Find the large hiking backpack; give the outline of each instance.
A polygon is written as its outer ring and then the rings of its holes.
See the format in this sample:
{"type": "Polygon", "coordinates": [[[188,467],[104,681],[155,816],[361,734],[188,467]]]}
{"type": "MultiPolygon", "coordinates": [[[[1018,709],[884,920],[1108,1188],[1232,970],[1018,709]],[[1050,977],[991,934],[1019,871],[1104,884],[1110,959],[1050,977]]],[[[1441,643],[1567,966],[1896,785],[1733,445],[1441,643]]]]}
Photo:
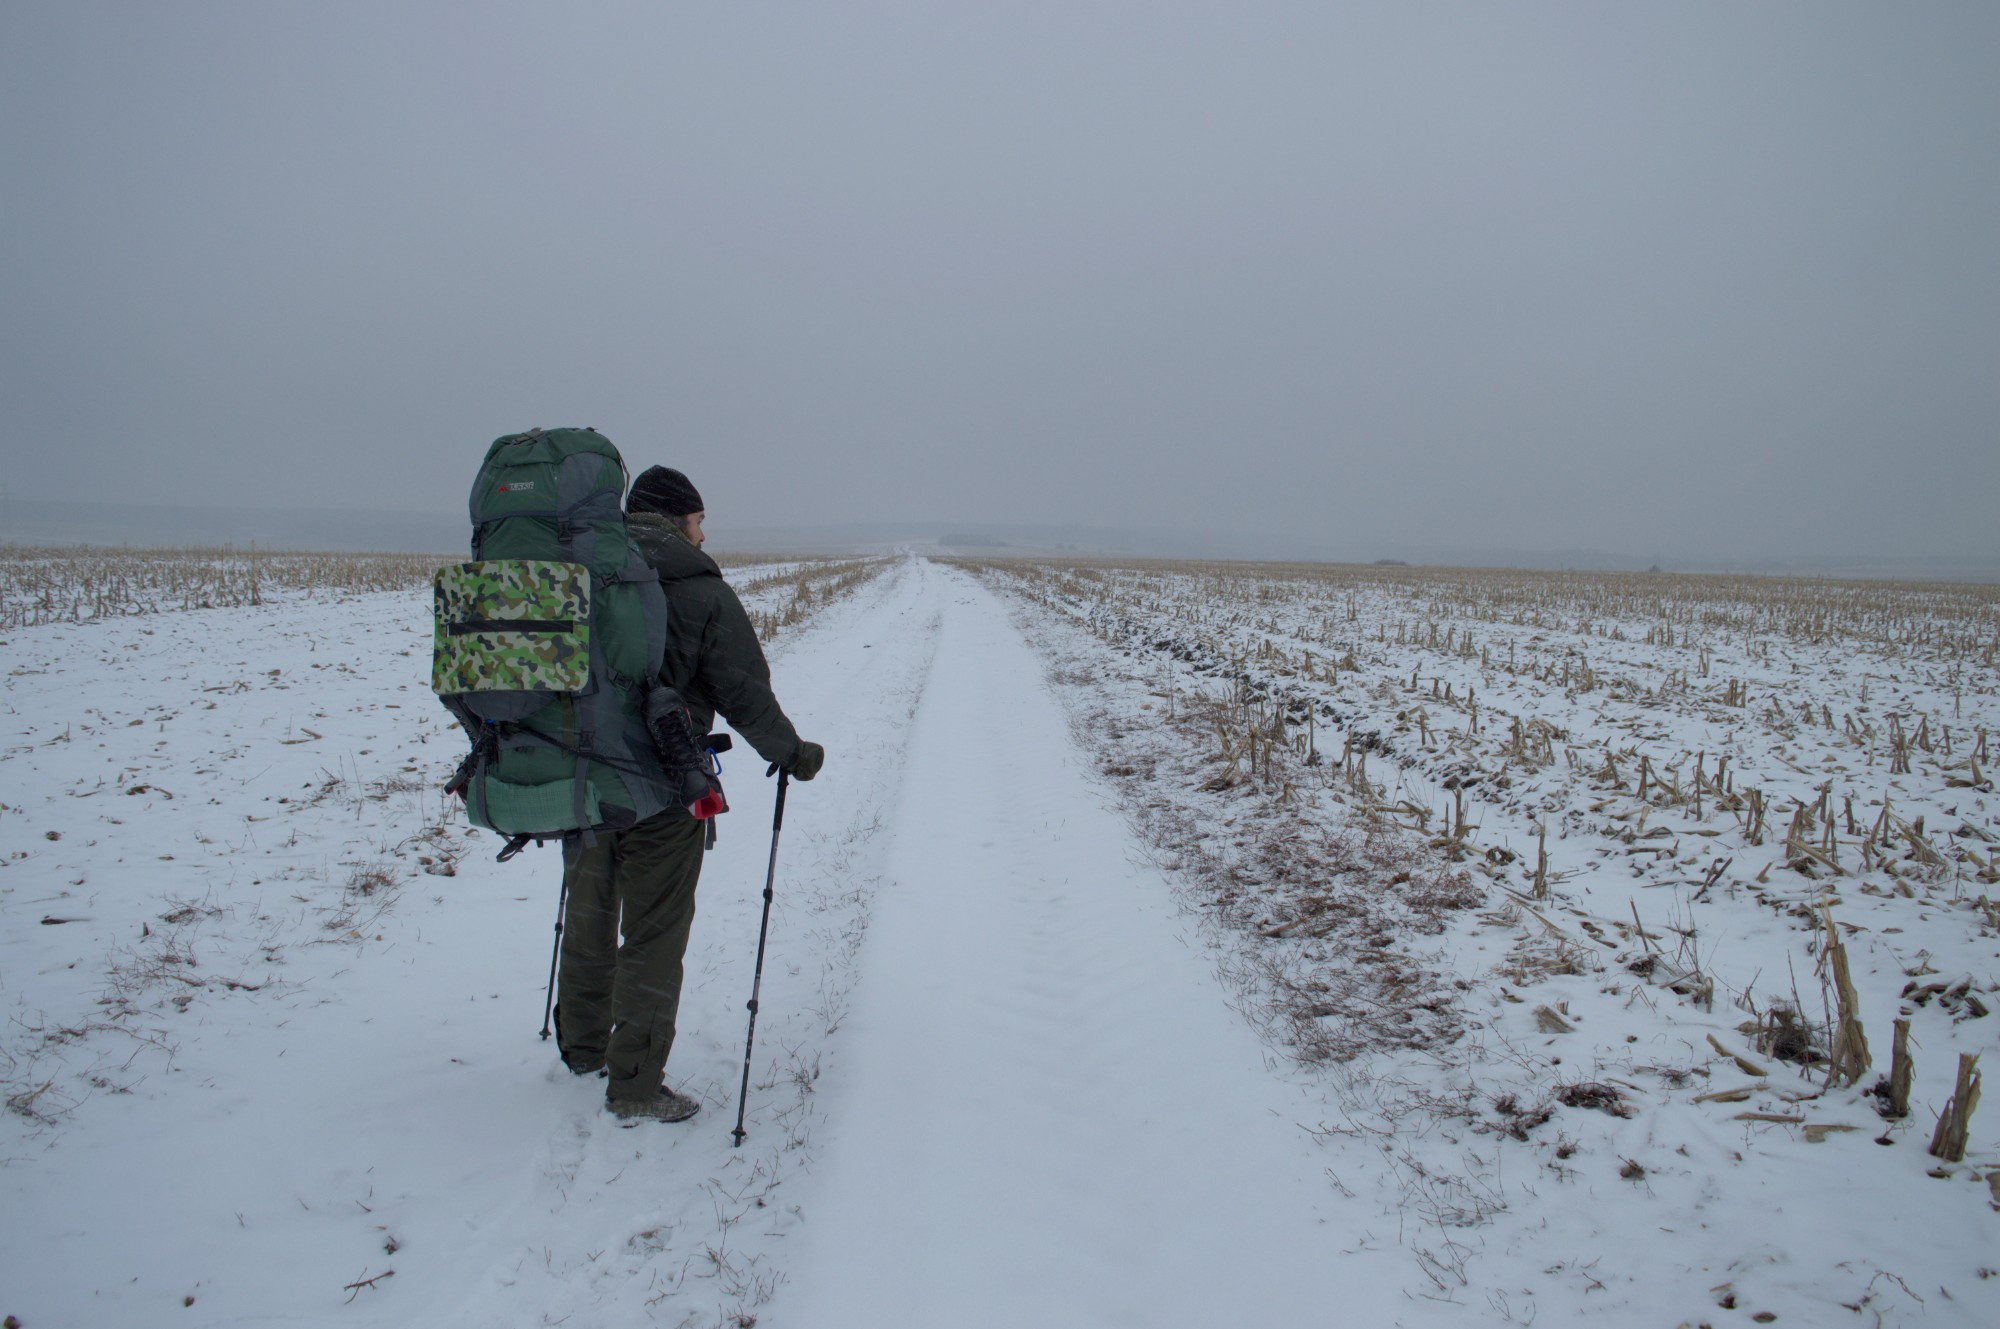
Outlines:
{"type": "Polygon", "coordinates": [[[470,821],[511,837],[504,858],[528,841],[632,826],[669,806],[669,784],[644,716],[645,694],[657,677],[665,648],[668,610],[661,586],[627,531],[621,504],[628,476],[618,450],[594,429],[535,430],[499,438],[489,448],[470,495],[472,561],[440,568],[435,581],[434,691],[466,729],[473,745],[450,788],[463,794],[470,821]]]}

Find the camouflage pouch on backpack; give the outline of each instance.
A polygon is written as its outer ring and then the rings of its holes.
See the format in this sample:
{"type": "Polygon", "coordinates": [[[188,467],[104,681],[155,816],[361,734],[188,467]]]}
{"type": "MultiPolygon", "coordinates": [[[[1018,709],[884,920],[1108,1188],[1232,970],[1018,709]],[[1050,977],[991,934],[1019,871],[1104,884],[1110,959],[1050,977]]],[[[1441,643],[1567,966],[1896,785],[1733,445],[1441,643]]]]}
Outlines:
{"type": "Polygon", "coordinates": [[[591,591],[589,570],[576,563],[512,559],[463,563],[440,568],[434,581],[435,627],[432,687],[439,694],[505,691],[530,692],[580,692],[588,684],[591,665],[591,591]]]}

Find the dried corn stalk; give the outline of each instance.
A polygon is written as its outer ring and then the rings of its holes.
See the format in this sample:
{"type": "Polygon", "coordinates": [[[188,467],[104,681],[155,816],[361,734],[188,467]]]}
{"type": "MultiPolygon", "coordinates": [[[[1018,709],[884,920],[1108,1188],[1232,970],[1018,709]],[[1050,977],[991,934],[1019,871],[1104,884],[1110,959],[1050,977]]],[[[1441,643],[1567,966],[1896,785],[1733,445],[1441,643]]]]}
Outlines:
{"type": "Polygon", "coordinates": [[[1894,1022],[1891,1073],[1889,1079],[1889,1115],[1897,1120],[1907,1116],[1913,1071],[1913,1061],[1909,1051],[1910,1020],[1899,1019],[1894,1022]]]}
{"type": "Polygon", "coordinates": [[[1830,907],[1821,906],[1827,939],[1821,959],[1822,978],[1831,980],[1837,1003],[1837,1014],[1829,1066],[1829,1084],[1856,1084],[1872,1063],[1864,1031],[1859,1016],[1859,998],[1852,982],[1847,955],[1834,923],[1830,907]]]}
{"type": "Polygon", "coordinates": [[[1929,1150],[1931,1154],[1949,1162],[1962,1162],[1965,1153],[1970,1118],[1979,1101],[1981,1077],[1977,1070],[1978,1054],[1961,1054],[1955,1089],[1939,1119],[1929,1150]]]}

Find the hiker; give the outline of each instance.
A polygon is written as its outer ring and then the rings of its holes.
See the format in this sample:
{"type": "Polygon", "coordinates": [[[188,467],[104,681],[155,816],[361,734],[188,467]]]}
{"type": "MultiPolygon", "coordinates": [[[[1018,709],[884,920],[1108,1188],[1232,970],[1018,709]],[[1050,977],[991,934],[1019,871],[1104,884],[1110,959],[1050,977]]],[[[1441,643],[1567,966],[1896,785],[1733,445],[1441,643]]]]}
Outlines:
{"type": "MultiPolygon", "coordinates": [[[[576,1076],[607,1073],[607,1108],[620,1118],[683,1121],[698,1112],[698,1102],[665,1086],[664,1072],[673,1040],[698,878],[712,825],[677,805],[626,830],[597,833],[593,845],[574,835],[563,842],[567,903],[560,952],[556,1029],[561,1059],[576,1076]]],[[[636,477],[626,502],[627,527],[666,592],[670,630],[659,682],[681,693],[696,736],[707,734],[717,711],[771,765],[804,782],[818,774],[825,755],[820,744],[802,741],[771,691],[770,672],[747,613],[712,558],[702,551],[704,504],[686,475],[658,465],[636,477]]]]}

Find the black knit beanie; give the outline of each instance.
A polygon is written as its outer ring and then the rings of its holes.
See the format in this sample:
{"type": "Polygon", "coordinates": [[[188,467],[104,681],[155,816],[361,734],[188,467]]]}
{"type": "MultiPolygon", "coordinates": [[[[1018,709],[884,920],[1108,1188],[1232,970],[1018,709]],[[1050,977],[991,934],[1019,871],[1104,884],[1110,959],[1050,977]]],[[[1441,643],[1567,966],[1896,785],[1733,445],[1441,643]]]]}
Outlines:
{"type": "Polygon", "coordinates": [[[705,505],[698,492],[684,474],[671,468],[654,466],[641,473],[632,483],[626,506],[628,512],[647,512],[674,517],[705,511],[705,505]]]}

